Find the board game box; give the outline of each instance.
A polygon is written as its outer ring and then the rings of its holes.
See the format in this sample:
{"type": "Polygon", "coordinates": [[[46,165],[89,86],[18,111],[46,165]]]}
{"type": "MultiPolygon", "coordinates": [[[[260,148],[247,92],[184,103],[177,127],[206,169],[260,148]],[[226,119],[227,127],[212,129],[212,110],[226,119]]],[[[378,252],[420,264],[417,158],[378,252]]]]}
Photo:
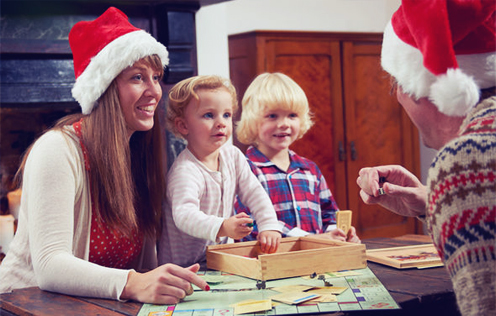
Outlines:
{"type": "Polygon", "coordinates": [[[206,253],[207,261],[207,268],[226,272],[258,280],[269,280],[299,276],[343,270],[362,269],[366,267],[366,250],[365,245],[332,240],[314,236],[306,236],[304,237],[295,237],[283,238],[276,253],[266,254],[261,251],[258,241],[217,245],[209,246],[206,253]]]}

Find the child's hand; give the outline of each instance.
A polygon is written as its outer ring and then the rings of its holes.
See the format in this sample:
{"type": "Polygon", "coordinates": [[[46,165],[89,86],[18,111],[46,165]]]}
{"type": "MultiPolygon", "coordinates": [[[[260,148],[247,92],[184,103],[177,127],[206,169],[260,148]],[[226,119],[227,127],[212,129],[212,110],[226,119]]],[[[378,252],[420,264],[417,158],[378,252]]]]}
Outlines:
{"type": "Polygon", "coordinates": [[[338,228],[328,233],[322,235],[325,235],[329,237],[329,239],[356,243],[360,244],[362,242],[356,234],[356,229],[352,226],[351,226],[347,236],[344,232],[344,231],[338,228]]]}
{"type": "Polygon", "coordinates": [[[244,237],[250,233],[253,228],[245,225],[253,222],[250,216],[243,212],[224,220],[218,233],[218,237],[226,236],[238,240],[244,237]]]}
{"type": "Polygon", "coordinates": [[[351,225],[349,232],[348,230],[347,240],[345,241],[350,242],[360,244],[361,242],[360,238],[358,237],[356,233],[356,229],[352,226],[351,225]]]}
{"type": "Polygon", "coordinates": [[[272,231],[268,230],[270,231],[263,231],[259,233],[257,238],[261,245],[261,250],[265,253],[272,253],[276,252],[280,242],[281,238],[281,233],[277,231],[272,231]]]}

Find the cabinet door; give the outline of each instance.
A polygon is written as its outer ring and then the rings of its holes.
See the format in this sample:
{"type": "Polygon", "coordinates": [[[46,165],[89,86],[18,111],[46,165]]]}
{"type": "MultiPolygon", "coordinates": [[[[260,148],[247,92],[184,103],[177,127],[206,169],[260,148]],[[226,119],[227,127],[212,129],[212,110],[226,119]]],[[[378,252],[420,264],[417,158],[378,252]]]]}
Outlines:
{"type": "Polygon", "coordinates": [[[280,72],[286,74],[302,87],[306,94],[310,104],[310,108],[314,115],[315,125],[305,134],[303,138],[295,142],[291,147],[297,153],[314,161],[320,168],[339,206],[344,208],[346,204],[346,161],[339,159],[339,145],[344,143],[343,126],[341,66],[339,41],[315,40],[300,38],[268,38],[265,43],[265,68],[267,72],[280,72]]]}
{"type": "Polygon", "coordinates": [[[361,200],[356,180],[360,168],[385,164],[401,164],[415,174],[419,175],[418,136],[415,128],[390,92],[389,78],[380,65],[381,37],[377,35],[341,33],[256,32],[232,36],[229,38],[231,78],[238,89],[241,97],[249,83],[261,72],[282,72],[294,79],[305,91],[314,115],[315,124],[304,137],[291,146],[297,153],[314,161],[322,171],[340,208],[353,210],[353,224],[361,238],[389,237],[419,232],[416,220],[398,216],[378,206],[367,206],[361,200]]]}
{"type": "Polygon", "coordinates": [[[396,215],[376,205],[365,205],[359,196],[359,189],[355,181],[361,168],[387,164],[400,164],[418,175],[418,136],[417,131],[396,99],[396,95],[391,95],[389,75],[383,71],[380,65],[381,43],[375,43],[355,41],[343,43],[343,72],[346,127],[346,137],[348,156],[347,176],[348,180],[348,207],[354,211],[353,223],[359,232],[360,238],[367,238],[383,236],[395,236],[417,232],[417,220],[396,215]]]}

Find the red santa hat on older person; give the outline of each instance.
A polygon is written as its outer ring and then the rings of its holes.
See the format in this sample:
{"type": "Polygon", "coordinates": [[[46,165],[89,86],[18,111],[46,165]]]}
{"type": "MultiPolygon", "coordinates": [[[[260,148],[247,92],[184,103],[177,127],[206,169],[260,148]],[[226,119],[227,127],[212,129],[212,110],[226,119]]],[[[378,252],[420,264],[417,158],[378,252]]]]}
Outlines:
{"type": "Polygon", "coordinates": [[[168,53],[166,47],[157,41],[147,32],[135,27],[129,23],[128,18],[123,12],[111,6],[99,17],[92,21],[82,21],[75,24],[69,34],[69,42],[73,53],[74,67],[76,81],[72,90],[72,95],[81,106],[83,114],[89,114],[97,103],[98,99],[106,90],[114,79],[126,68],[133,65],[137,61],[147,56],[155,54],[159,56],[164,67],[168,64],[168,53]]]}
{"type": "Polygon", "coordinates": [[[404,92],[416,98],[426,97],[437,106],[440,112],[450,116],[463,116],[478,102],[480,89],[496,86],[496,0],[403,0],[399,9],[395,12],[384,33],[381,61],[382,67],[396,79],[404,92]]]}

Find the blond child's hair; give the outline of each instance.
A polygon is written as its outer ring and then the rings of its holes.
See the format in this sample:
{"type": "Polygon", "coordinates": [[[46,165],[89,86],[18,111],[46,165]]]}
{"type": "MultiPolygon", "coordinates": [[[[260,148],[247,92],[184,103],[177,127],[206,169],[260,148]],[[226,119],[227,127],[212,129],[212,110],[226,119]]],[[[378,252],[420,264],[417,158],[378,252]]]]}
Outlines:
{"type": "Polygon", "coordinates": [[[292,79],[286,75],[281,73],[263,73],[256,77],[247,89],[242,100],[242,109],[241,118],[237,125],[236,130],[237,139],[242,143],[248,145],[257,145],[259,122],[266,111],[278,108],[293,111],[297,114],[300,119],[301,124],[298,139],[302,137],[311,127],[314,124],[311,117],[312,115],[309,108],[308,100],[302,88],[292,79]]]}
{"type": "Polygon", "coordinates": [[[215,90],[223,88],[227,90],[230,94],[232,99],[233,113],[234,115],[238,109],[238,104],[236,91],[230,80],[216,75],[204,75],[202,76],[196,76],[185,79],[176,84],[169,92],[169,98],[166,117],[166,125],[169,131],[179,137],[183,138],[175,126],[175,120],[179,117],[183,118],[186,107],[193,98],[199,101],[198,91],[203,89],[208,90],[215,90]]]}

